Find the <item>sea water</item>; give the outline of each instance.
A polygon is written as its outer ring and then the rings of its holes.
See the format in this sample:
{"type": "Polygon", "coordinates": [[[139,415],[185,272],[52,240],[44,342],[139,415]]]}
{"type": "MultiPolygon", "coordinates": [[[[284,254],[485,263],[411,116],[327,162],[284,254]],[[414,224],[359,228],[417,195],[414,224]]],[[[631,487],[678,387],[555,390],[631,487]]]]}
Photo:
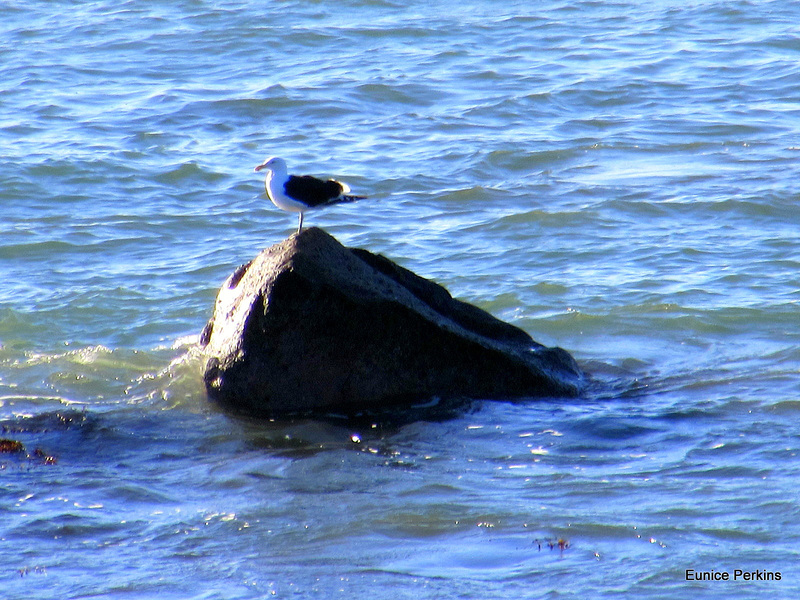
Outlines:
{"type": "Polygon", "coordinates": [[[800,331],[798,327],[800,275],[800,10],[795,2],[746,0],[392,2],[388,0],[78,2],[3,2],[0,24],[0,537],[0,597],[13,599],[140,598],[788,598],[800,594],[800,331]],[[416,419],[247,421],[226,415],[206,400],[194,345],[212,309],[217,288],[236,267],[293,232],[297,218],[270,205],[254,167],[270,154],[284,157],[291,172],[337,177],[368,200],[307,215],[306,226],[321,226],[344,243],[383,254],[576,358],[594,382],[583,397],[473,402],[416,419]]]}

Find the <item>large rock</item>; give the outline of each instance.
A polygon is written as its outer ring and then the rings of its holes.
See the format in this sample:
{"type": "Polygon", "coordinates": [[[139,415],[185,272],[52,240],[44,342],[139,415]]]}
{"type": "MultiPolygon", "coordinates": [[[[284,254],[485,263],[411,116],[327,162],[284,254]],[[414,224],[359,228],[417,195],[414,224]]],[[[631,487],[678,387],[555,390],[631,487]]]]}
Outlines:
{"type": "Polygon", "coordinates": [[[209,395],[222,405],[244,413],[267,415],[323,408],[381,408],[439,397],[496,398],[577,395],[583,386],[583,377],[573,358],[561,348],[547,348],[533,341],[527,333],[499,320],[480,309],[452,298],[446,289],[403,268],[384,257],[361,249],[348,249],[319,228],[311,228],[265,250],[230,276],[218,294],[213,316],[200,337],[206,363],[204,378],[209,395]]]}

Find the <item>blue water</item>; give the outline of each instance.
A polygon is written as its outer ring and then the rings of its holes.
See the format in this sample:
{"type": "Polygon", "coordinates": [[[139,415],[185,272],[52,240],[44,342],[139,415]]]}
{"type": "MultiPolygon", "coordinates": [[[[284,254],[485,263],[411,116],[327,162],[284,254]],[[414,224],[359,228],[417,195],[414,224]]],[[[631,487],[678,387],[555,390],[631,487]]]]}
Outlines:
{"type": "Polygon", "coordinates": [[[0,458],[0,593],[3,598],[588,598],[791,598],[800,594],[800,333],[798,322],[800,291],[800,12],[796,3],[775,1],[391,2],[383,0],[252,2],[56,2],[4,2],[0,32],[0,438],[8,441],[0,458]],[[268,155],[283,156],[293,172],[337,177],[371,199],[307,215],[306,224],[323,227],[344,243],[379,252],[577,358],[595,382],[584,398],[474,403],[445,415],[413,422],[243,421],[226,415],[207,402],[194,346],[227,274],[295,229],[297,219],[272,207],[253,168],[268,155]],[[730,581],[686,581],[686,570],[728,572],[730,581]],[[735,570],[782,575],[780,581],[733,581],[735,570]]]}

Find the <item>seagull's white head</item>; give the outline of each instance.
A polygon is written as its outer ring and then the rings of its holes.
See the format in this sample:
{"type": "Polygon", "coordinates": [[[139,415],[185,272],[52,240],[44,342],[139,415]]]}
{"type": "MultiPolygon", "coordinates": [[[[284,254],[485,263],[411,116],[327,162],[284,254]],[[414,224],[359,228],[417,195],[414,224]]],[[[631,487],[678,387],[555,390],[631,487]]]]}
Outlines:
{"type": "Polygon", "coordinates": [[[285,173],[287,168],[285,160],[279,157],[268,157],[263,163],[255,167],[254,171],[257,172],[264,170],[272,171],[274,173],[285,173]]]}

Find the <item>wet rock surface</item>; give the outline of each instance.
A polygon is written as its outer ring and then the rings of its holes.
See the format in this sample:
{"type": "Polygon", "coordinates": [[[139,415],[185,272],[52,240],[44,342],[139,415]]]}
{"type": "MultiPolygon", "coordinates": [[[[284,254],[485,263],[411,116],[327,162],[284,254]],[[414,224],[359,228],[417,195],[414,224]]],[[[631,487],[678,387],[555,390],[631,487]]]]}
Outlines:
{"type": "Polygon", "coordinates": [[[210,397],[229,409],[253,415],[272,415],[326,409],[349,410],[401,406],[441,397],[493,399],[577,395],[583,387],[583,375],[571,355],[559,348],[547,348],[533,341],[528,334],[474,306],[452,298],[445,288],[421,277],[382,256],[360,249],[349,249],[320,229],[311,227],[267,249],[231,275],[219,291],[213,316],[200,338],[205,363],[204,380],[210,397]]]}

